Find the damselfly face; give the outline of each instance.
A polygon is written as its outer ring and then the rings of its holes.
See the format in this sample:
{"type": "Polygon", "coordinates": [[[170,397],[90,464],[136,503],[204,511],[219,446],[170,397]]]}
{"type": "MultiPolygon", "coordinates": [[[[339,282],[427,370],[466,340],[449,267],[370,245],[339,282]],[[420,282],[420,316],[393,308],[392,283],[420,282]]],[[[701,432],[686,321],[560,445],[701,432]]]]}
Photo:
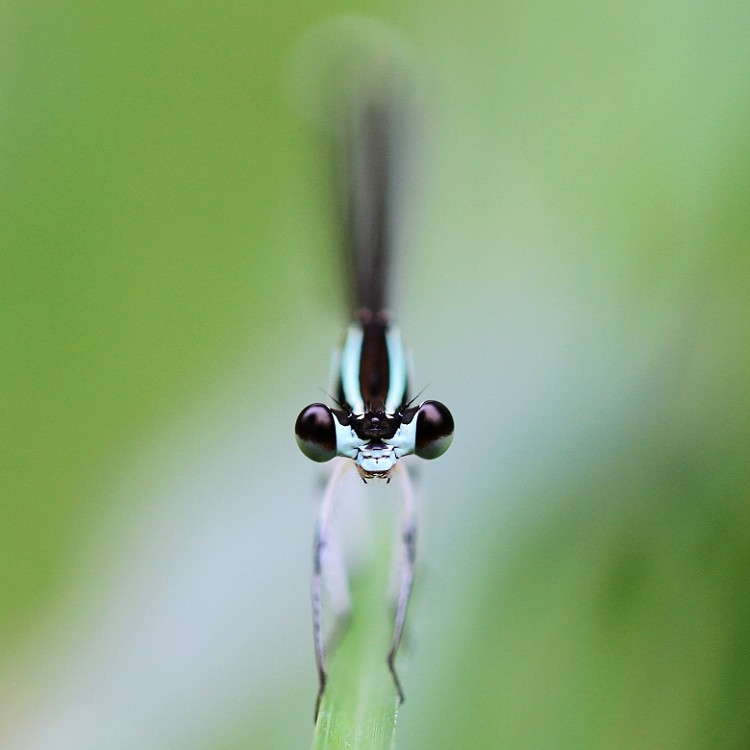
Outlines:
{"type": "Polygon", "coordinates": [[[384,313],[375,314],[362,310],[359,315],[359,322],[350,327],[341,352],[338,382],[338,402],[342,408],[331,408],[321,403],[309,404],[298,416],[295,427],[297,443],[304,454],[313,461],[324,462],[338,456],[352,459],[363,479],[378,478],[388,479],[399,458],[413,454],[426,459],[436,458],[447,450],[453,438],[454,423],[450,411],[440,402],[429,400],[413,407],[407,397],[407,374],[406,359],[398,330],[389,324],[384,313]]]}
{"type": "Polygon", "coordinates": [[[411,454],[427,459],[437,458],[447,450],[452,440],[454,425],[450,411],[441,402],[426,400],[418,406],[405,408],[393,415],[382,411],[358,414],[340,409],[332,409],[321,403],[309,405],[300,413],[295,426],[297,443],[304,454],[313,461],[324,462],[338,456],[353,459],[363,479],[378,478],[388,479],[398,459],[411,454]]]}

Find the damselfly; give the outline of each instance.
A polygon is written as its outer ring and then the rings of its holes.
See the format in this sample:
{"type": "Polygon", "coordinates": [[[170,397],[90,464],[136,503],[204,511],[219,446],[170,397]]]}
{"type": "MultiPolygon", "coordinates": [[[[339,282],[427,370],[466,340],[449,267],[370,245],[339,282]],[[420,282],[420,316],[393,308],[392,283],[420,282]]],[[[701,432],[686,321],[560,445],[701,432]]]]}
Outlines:
{"type": "Polygon", "coordinates": [[[347,331],[339,356],[333,408],[318,402],[303,408],[295,424],[296,442],[307,457],[318,462],[338,459],[324,492],[315,533],[312,590],[314,643],[319,682],[316,717],[327,681],[322,615],[322,579],[331,521],[331,513],[343,473],[355,468],[362,480],[399,481],[403,508],[400,538],[402,563],[391,643],[386,659],[400,702],[404,696],[395,667],[395,658],[402,636],[414,572],[416,527],[412,487],[408,467],[398,461],[411,454],[430,460],[443,454],[452,442],[454,423],[450,411],[438,401],[426,400],[416,404],[410,395],[407,358],[398,329],[391,321],[387,308],[394,228],[394,177],[399,171],[399,140],[406,110],[391,81],[354,88],[343,100],[341,127],[336,136],[337,167],[340,174],[344,249],[351,280],[351,301],[355,319],[347,331]]]}

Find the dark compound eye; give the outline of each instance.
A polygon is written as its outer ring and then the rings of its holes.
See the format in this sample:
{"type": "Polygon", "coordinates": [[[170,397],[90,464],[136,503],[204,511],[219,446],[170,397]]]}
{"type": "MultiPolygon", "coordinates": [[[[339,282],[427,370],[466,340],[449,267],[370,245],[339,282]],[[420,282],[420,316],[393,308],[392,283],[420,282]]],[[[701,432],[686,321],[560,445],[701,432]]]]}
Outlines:
{"type": "Polygon", "coordinates": [[[448,449],[453,439],[454,425],[453,417],[447,407],[438,401],[427,400],[420,405],[417,411],[416,418],[417,419],[415,445],[415,455],[425,459],[434,459],[441,455],[448,449]]]}
{"type": "Polygon", "coordinates": [[[295,429],[296,440],[301,451],[310,459],[317,462],[324,462],[332,459],[337,455],[336,446],[336,430],[334,422],[334,416],[332,410],[324,404],[317,403],[308,406],[303,409],[296,420],[295,429]]]}

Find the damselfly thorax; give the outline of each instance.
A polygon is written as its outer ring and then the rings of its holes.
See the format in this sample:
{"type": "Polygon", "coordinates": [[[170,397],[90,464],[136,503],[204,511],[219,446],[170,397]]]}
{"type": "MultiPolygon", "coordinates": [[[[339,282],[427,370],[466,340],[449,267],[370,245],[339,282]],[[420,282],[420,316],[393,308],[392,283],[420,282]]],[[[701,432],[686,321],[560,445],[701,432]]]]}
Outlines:
{"type": "Polygon", "coordinates": [[[349,327],[340,353],[338,382],[335,399],[339,408],[331,408],[321,403],[312,404],[301,412],[296,422],[295,431],[298,444],[305,455],[315,461],[327,461],[337,456],[353,459],[363,480],[378,478],[389,479],[393,468],[400,458],[413,454],[423,458],[435,458],[446,451],[452,439],[454,425],[450,411],[440,402],[427,400],[414,407],[408,397],[408,375],[407,358],[398,328],[389,322],[385,312],[374,313],[362,308],[358,313],[356,322],[349,327]]]}

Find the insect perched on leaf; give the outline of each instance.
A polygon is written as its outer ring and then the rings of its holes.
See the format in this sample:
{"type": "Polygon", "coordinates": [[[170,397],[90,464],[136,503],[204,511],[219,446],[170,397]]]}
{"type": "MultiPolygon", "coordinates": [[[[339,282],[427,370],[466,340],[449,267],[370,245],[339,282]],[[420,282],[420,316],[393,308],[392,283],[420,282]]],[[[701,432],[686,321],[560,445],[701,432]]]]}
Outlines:
{"type": "Polygon", "coordinates": [[[339,501],[342,474],[356,470],[364,483],[379,480],[400,485],[402,506],[401,561],[398,596],[390,648],[386,658],[400,701],[404,696],[395,668],[395,658],[401,640],[414,573],[416,527],[413,490],[408,467],[400,460],[411,455],[430,460],[444,454],[452,442],[454,421],[448,408],[436,400],[415,401],[409,390],[408,360],[399,331],[388,314],[390,272],[398,232],[395,182],[401,167],[399,160],[405,153],[402,141],[409,109],[405,101],[403,80],[378,69],[377,59],[374,66],[340,96],[333,141],[340,192],[344,258],[349,278],[350,300],[354,320],[348,329],[339,355],[333,407],[317,402],[303,408],[296,421],[295,432],[300,450],[315,462],[335,461],[322,501],[315,534],[312,591],[314,639],[319,686],[315,712],[317,717],[327,680],[322,614],[322,585],[334,503],[339,501]]]}

